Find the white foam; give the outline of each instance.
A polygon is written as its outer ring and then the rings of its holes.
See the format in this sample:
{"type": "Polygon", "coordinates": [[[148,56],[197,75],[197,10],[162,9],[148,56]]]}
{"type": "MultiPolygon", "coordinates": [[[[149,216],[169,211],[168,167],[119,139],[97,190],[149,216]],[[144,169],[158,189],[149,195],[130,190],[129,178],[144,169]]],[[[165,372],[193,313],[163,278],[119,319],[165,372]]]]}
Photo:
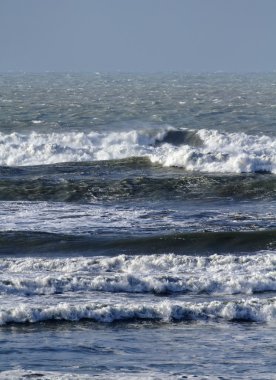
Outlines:
{"type": "Polygon", "coordinates": [[[165,166],[172,166],[183,167],[187,170],[191,171],[228,173],[255,172],[260,171],[276,173],[276,139],[266,136],[253,136],[242,133],[220,133],[219,131],[202,129],[197,132],[198,135],[204,143],[202,147],[192,147],[188,145],[177,147],[167,144],[161,147],[152,155],[151,160],[159,163],[165,166]]]}
{"type": "Polygon", "coordinates": [[[173,254],[142,256],[128,256],[122,255],[112,258],[100,257],[90,258],[42,259],[36,258],[0,259],[0,290],[2,294],[37,295],[62,294],[69,292],[106,292],[115,293],[119,292],[132,293],[191,293],[200,294],[204,293],[213,294],[251,294],[257,292],[276,291],[276,253],[261,252],[260,254],[250,256],[214,255],[209,257],[179,256],[173,254]]]}
{"type": "Polygon", "coordinates": [[[80,272],[97,274],[103,272],[147,273],[150,274],[162,272],[167,273],[181,273],[187,271],[200,270],[237,271],[235,270],[253,271],[258,270],[262,271],[268,269],[275,270],[276,262],[276,253],[273,251],[262,251],[257,254],[240,256],[230,255],[190,256],[170,254],[130,256],[132,255],[119,255],[115,257],[109,257],[99,256],[87,258],[83,257],[58,258],[54,259],[26,257],[18,258],[0,258],[0,273],[24,273],[37,271],[42,272],[56,271],[63,273],[71,273],[80,272]]]}
{"type": "Polygon", "coordinates": [[[1,305],[0,312],[0,325],[4,325],[10,323],[33,323],[41,321],[78,321],[84,319],[89,319],[97,322],[106,323],[111,323],[116,321],[135,320],[147,320],[160,321],[168,323],[172,321],[202,320],[219,319],[227,321],[239,320],[259,322],[267,322],[275,319],[276,315],[276,297],[272,298],[264,299],[253,298],[234,301],[214,301],[201,303],[164,301],[158,302],[125,301],[121,303],[111,302],[75,302],[73,303],[61,302],[55,305],[50,305],[37,303],[29,304],[17,302],[15,306],[11,306],[1,305]]]}
{"type": "Polygon", "coordinates": [[[162,131],[154,132],[139,130],[134,130],[126,132],[114,132],[106,133],[92,132],[88,133],[82,132],[72,132],[41,134],[36,132],[26,135],[15,133],[7,135],[0,133],[0,165],[16,166],[25,165],[36,165],[75,161],[79,162],[84,161],[120,159],[137,156],[147,157],[154,163],[158,163],[165,166],[179,166],[191,171],[234,173],[262,171],[276,173],[276,139],[268,136],[255,136],[242,133],[225,133],[214,130],[201,129],[197,133],[198,137],[203,141],[203,145],[195,147],[188,145],[175,146],[167,143],[155,146],[155,142],[162,140],[167,131],[174,128],[164,127],[162,131]]]}
{"type": "Polygon", "coordinates": [[[0,132],[0,165],[16,166],[25,165],[33,165],[50,164],[62,162],[76,161],[77,162],[84,161],[103,160],[120,159],[135,156],[139,156],[143,155],[143,146],[146,150],[155,141],[147,135],[141,134],[134,130],[127,132],[120,132],[102,133],[92,132],[88,133],[80,132],[53,133],[45,134],[34,132],[28,135],[13,133],[6,135],[0,132]]]}

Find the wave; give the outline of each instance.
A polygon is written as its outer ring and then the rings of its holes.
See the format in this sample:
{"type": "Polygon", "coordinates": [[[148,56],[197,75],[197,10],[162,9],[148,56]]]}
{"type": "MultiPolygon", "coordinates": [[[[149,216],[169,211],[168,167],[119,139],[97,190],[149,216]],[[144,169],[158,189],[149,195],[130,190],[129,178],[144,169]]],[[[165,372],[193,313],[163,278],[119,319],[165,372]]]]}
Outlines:
{"type": "Polygon", "coordinates": [[[84,257],[78,256],[67,258],[33,258],[29,257],[11,258],[0,258],[0,271],[6,273],[23,273],[37,271],[44,271],[48,272],[52,271],[64,273],[86,272],[96,274],[103,272],[122,272],[129,273],[134,272],[153,273],[161,271],[167,273],[179,273],[187,271],[202,270],[216,271],[227,270],[235,271],[238,270],[248,271],[274,269],[276,264],[276,254],[272,251],[262,251],[253,255],[244,255],[240,256],[234,255],[220,255],[216,254],[208,256],[184,256],[172,254],[144,255],[135,256],[131,255],[120,255],[113,257],[96,256],[94,257],[84,257]]]}
{"type": "Polygon", "coordinates": [[[257,255],[239,257],[230,255],[226,256],[214,255],[208,257],[180,256],[172,255],[128,256],[122,255],[112,258],[99,257],[95,258],[45,259],[28,258],[14,259],[0,259],[0,271],[4,273],[0,278],[0,290],[2,294],[38,295],[61,294],[68,292],[111,292],[167,294],[177,293],[214,294],[247,294],[276,291],[276,279],[275,274],[276,254],[263,252],[257,255]]]}
{"type": "Polygon", "coordinates": [[[60,302],[58,305],[48,306],[42,304],[34,305],[27,305],[24,303],[18,303],[13,307],[2,306],[0,312],[0,325],[15,323],[34,323],[44,321],[78,321],[86,319],[102,323],[110,323],[118,321],[130,321],[145,320],[158,321],[167,323],[180,321],[207,320],[241,321],[256,322],[267,322],[276,318],[276,298],[275,298],[261,299],[253,298],[234,301],[214,301],[201,303],[185,302],[177,302],[165,301],[153,303],[134,303],[132,302],[103,304],[90,302],[84,302],[77,304],[64,303],[60,302]]]}
{"type": "Polygon", "coordinates": [[[82,132],[72,132],[41,134],[34,131],[28,135],[13,133],[6,135],[0,132],[0,165],[4,166],[39,165],[52,164],[62,162],[78,162],[123,159],[133,157],[148,157],[152,163],[156,163],[169,167],[174,166],[184,168],[189,171],[230,173],[240,173],[263,172],[276,173],[276,138],[262,135],[258,136],[241,133],[226,133],[215,130],[202,129],[198,131],[178,130],[171,127],[165,127],[160,132],[152,131],[134,130],[126,132],[92,132],[88,133],[82,132]]]}
{"type": "MultiPolygon", "coordinates": [[[[151,200],[157,200],[164,199],[168,200],[189,199],[236,198],[234,199],[274,199],[276,196],[276,176],[266,175],[261,176],[254,174],[231,176],[231,181],[228,176],[217,176],[212,175],[188,176],[177,178],[172,176],[167,178],[162,177],[140,176],[132,178],[113,179],[101,178],[71,178],[67,179],[63,178],[50,178],[46,177],[48,173],[43,173],[43,167],[41,167],[41,177],[29,178],[22,177],[0,178],[0,200],[16,201],[20,200],[37,201],[74,202],[86,202],[143,199],[151,198],[151,200]]],[[[61,168],[57,168],[55,174],[58,175],[64,175],[61,168]]],[[[78,166],[79,172],[82,172],[85,168],[78,166]]],[[[126,170],[130,168],[125,165],[122,169],[126,170]]],[[[139,164],[138,159],[136,165],[136,171],[139,164]]],[[[91,164],[91,172],[95,168],[91,164]]],[[[132,165],[133,161],[129,163],[132,165]]]]}
{"type": "Polygon", "coordinates": [[[271,250],[276,248],[276,230],[264,231],[202,232],[180,233],[176,233],[147,236],[129,236],[124,238],[116,236],[116,234],[97,234],[88,236],[84,235],[70,235],[55,233],[50,233],[27,231],[0,231],[0,254],[5,255],[13,255],[17,254],[38,255],[44,254],[54,256],[65,254],[93,255],[98,254],[108,255],[127,254],[145,254],[164,253],[195,254],[208,255],[214,253],[227,253],[254,252],[267,249],[271,250]]]}
{"type": "Polygon", "coordinates": [[[187,170],[192,171],[230,173],[239,173],[262,172],[276,173],[276,139],[268,136],[258,136],[248,135],[244,133],[223,133],[216,130],[201,129],[197,133],[204,145],[195,148],[188,145],[184,145],[178,148],[170,145],[161,148],[161,150],[154,153],[151,158],[152,162],[157,162],[165,166],[170,166],[183,167],[187,170]]]}

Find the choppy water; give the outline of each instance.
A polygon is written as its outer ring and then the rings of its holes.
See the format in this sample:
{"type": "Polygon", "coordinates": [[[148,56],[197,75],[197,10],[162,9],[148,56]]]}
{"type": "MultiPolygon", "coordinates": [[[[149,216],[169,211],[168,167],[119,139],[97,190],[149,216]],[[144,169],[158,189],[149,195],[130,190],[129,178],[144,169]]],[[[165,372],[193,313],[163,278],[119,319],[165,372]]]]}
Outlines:
{"type": "Polygon", "coordinates": [[[276,75],[187,75],[67,74],[9,74],[0,76],[0,368],[0,379],[37,378],[53,379],[128,378],[275,379],[276,267],[276,75]]]}

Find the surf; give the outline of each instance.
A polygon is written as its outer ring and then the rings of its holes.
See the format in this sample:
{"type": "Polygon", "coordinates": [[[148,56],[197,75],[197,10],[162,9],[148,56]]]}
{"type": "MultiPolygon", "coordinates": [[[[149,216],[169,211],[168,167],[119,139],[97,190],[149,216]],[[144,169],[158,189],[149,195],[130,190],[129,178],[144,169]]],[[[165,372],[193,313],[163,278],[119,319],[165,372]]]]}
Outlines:
{"type": "Polygon", "coordinates": [[[178,129],[167,126],[151,132],[142,129],[116,132],[78,132],[46,133],[32,132],[28,134],[22,134],[15,132],[8,134],[0,133],[0,166],[24,166],[52,164],[66,162],[81,162],[124,159],[134,157],[146,157],[153,163],[157,163],[166,167],[179,167],[192,172],[241,173],[254,173],[259,172],[276,173],[276,139],[265,135],[249,135],[242,132],[238,133],[229,133],[216,130],[201,129],[197,130],[178,129]]]}

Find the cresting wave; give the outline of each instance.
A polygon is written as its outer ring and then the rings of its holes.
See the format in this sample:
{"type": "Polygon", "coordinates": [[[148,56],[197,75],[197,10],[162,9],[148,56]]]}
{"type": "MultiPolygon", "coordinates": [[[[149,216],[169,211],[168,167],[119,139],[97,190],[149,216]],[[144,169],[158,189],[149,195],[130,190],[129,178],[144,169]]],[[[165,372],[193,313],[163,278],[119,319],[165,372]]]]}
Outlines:
{"type": "Polygon", "coordinates": [[[149,236],[129,236],[123,237],[118,235],[118,230],[115,234],[91,235],[71,235],[55,233],[48,233],[28,231],[0,231],[0,254],[5,255],[14,255],[15,252],[21,255],[39,255],[46,254],[53,255],[75,254],[90,255],[94,254],[111,255],[115,255],[124,253],[129,254],[147,254],[171,252],[183,255],[194,254],[208,255],[212,253],[237,253],[254,252],[267,249],[271,250],[276,248],[275,230],[265,231],[257,231],[205,232],[164,234],[149,236]]]}
{"type": "Polygon", "coordinates": [[[64,273],[69,273],[84,272],[96,274],[103,272],[122,272],[127,273],[134,272],[153,273],[157,271],[162,271],[166,273],[180,273],[184,271],[217,269],[219,272],[223,269],[227,271],[232,270],[254,270],[258,269],[263,270],[270,268],[272,270],[276,270],[276,253],[273,251],[261,251],[254,255],[242,255],[244,256],[228,255],[192,256],[181,256],[173,254],[139,255],[140,256],[126,255],[120,255],[113,257],[105,257],[101,256],[89,257],[53,258],[33,258],[29,257],[13,258],[0,258],[0,272],[7,273],[23,273],[37,271],[54,271],[64,273]]]}
{"type": "Polygon", "coordinates": [[[256,255],[239,257],[231,255],[224,256],[214,255],[208,257],[190,256],[178,256],[173,254],[144,256],[128,256],[122,255],[112,258],[96,257],[92,258],[42,259],[38,258],[0,259],[0,292],[25,296],[36,295],[62,294],[70,292],[109,292],[169,294],[177,293],[214,294],[247,294],[276,291],[276,254],[263,252],[256,255]]]}
{"type": "Polygon", "coordinates": [[[171,166],[182,167],[189,171],[230,173],[253,172],[263,172],[276,173],[276,139],[268,136],[255,136],[242,133],[226,133],[215,130],[208,130],[204,129],[197,131],[177,130],[171,127],[166,127],[152,135],[149,131],[135,130],[124,132],[114,132],[106,133],[92,132],[88,133],[82,132],[71,132],[42,134],[34,132],[28,135],[13,133],[7,135],[0,133],[0,165],[5,166],[39,165],[66,162],[77,162],[122,159],[132,157],[148,157],[152,163],[156,163],[165,166],[171,166]]]}
{"type": "Polygon", "coordinates": [[[80,302],[74,305],[66,302],[61,302],[57,305],[50,306],[39,304],[26,305],[25,303],[19,303],[14,307],[2,306],[0,312],[0,325],[15,323],[33,323],[43,321],[76,321],[87,319],[97,322],[108,323],[119,321],[151,320],[169,323],[175,321],[212,320],[221,319],[227,321],[238,321],[267,322],[276,318],[276,297],[264,299],[253,298],[234,301],[215,301],[199,303],[166,301],[146,303],[129,302],[119,303],[80,302]]]}

